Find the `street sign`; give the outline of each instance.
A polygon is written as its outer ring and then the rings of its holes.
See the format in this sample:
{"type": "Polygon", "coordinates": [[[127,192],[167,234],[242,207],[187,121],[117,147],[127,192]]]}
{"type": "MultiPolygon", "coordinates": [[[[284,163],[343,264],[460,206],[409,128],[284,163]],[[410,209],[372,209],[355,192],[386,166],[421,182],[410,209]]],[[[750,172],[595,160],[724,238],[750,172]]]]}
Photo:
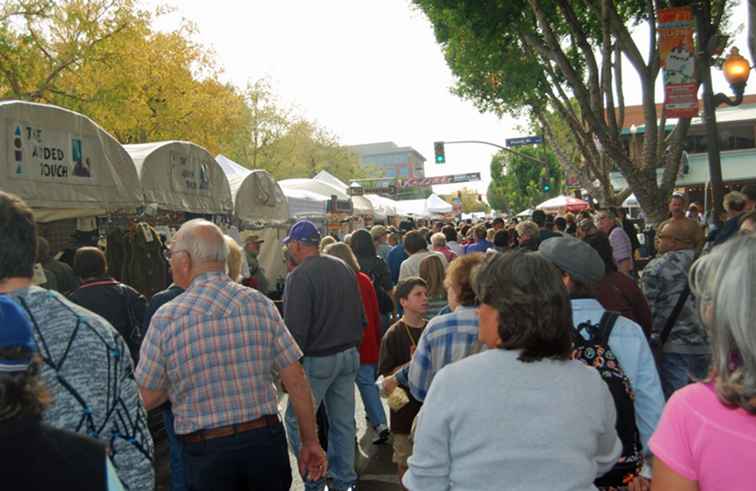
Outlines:
{"type": "Polygon", "coordinates": [[[517,147],[527,145],[535,145],[543,143],[543,136],[528,136],[526,137],[511,138],[505,140],[507,147],[517,147]]]}
{"type": "Polygon", "coordinates": [[[427,187],[435,185],[452,184],[476,181],[480,181],[481,177],[480,173],[468,173],[466,174],[459,174],[443,176],[438,176],[421,178],[411,177],[400,181],[399,187],[403,188],[414,187],[427,187]]]}

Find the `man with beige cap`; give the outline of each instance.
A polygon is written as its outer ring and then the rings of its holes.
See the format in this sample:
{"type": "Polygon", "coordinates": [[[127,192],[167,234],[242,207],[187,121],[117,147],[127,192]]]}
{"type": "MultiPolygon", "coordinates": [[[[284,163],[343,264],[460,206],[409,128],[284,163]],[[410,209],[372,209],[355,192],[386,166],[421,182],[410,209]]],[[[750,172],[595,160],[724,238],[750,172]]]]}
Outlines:
{"type": "Polygon", "coordinates": [[[391,246],[387,243],[388,233],[388,229],[382,225],[375,225],[369,230],[375,244],[377,254],[386,262],[388,261],[388,255],[391,250],[391,246]]]}

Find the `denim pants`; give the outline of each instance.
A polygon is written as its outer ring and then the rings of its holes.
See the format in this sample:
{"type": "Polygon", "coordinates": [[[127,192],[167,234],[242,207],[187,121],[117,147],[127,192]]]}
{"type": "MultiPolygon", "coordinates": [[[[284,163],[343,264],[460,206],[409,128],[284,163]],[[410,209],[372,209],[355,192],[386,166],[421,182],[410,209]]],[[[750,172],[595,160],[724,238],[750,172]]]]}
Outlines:
{"type": "Polygon", "coordinates": [[[379,425],[386,425],[386,417],[384,409],[380,399],[379,390],[375,383],[376,377],[376,364],[361,364],[357,374],[356,383],[360,393],[367,415],[369,423],[375,428],[379,425]]]}
{"type": "Polygon", "coordinates": [[[691,379],[700,380],[707,376],[710,363],[710,355],[706,354],[693,354],[671,353],[664,352],[662,358],[660,371],[662,386],[665,398],[669,399],[673,392],[689,384],[691,379]]]}
{"type": "MultiPolygon", "coordinates": [[[[356,429],[355,420],[355,400],[354,387],[359,365],[359,355],[356,348],[352,348],[332,355],[319,357],[304,357],[302,363],[313,393],[316,408],[321,402],[325,403],[329,421],[328,444],[328,459],[329,467],[328,476],[332,478],[333,489],[346,489],[355,484],[357,477],[354,466],[356,429]]],[[[297,421],[290,401],[286,413],[286,427],[293,454],[298,455],[301,445],[297,421]]],[[[305,481],[306,490],[322,490],[326,483],[322,480],[317,482],[305,481]]]]}
{"type": "Polygon", "coordinates": [[[183,457],[180,440],[177,437],[174,427],[174,418],[170,403],[167,403],[163,409],[163,413],[165,429],[169,445],[170,457],[170,491],[186,491],[187,489],[184,473],[183,457]]]}
{"type": "Polygon", "coordinates": [[[182,442],[187,487],[191,491],[288,491],[291,485],[292,477],[286,440],[283,424],[279,423],[270,427],[260,428],[226,437],[216,438],[197,443],[182,442]]]}

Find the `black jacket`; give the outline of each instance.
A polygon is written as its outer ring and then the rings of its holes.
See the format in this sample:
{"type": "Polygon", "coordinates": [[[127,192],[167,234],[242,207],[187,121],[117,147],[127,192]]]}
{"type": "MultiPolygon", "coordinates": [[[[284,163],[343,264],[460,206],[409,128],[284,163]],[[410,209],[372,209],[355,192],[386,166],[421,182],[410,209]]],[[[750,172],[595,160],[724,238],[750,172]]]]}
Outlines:
{"type": "Polygon", "coordinates": [[[70,295],[71,301],[105,318],[124,338],[129,347],[133,360],[137,361],[142,338],[144,334],[143,322],[145,318],[147,299],[132,288],[107,277],[84,283],[70,295]]]}

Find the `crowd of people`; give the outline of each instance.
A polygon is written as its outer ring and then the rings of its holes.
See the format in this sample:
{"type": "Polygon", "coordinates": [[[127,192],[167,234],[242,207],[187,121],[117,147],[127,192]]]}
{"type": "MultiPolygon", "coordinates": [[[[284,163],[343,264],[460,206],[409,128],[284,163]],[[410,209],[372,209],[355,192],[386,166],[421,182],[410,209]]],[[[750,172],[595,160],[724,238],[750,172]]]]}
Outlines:
{"type": "Polygon", "coordinates": [[[403,221],[397,227],[378,225],[340,237],[325,236],[307,219],[293,224],[282,244],[289,267],[281,308],[264,295],[266,278],[256,259],[260,241],[253,235],[242,247],[212,223],[198,218],[184,223],[165,249],[174,284],[149,298],[109,276],[106,255],[97,247],[79,248],[70,266],[54,259],[45,240],[38,236],[31,210],[18,197],[0,192],[0,448],[4,481],[28,489],[64,488],[154,490],[156,462],[150,418],[161,416],[170,447],[170,490],[288,490],[292,484],[291,449],[307,490],[356,490],[356,393],[362,398],[373,445],[391,444],[399,481],[405,489],[744,490],[753,488],[756,433],[756,297],[756,190],[747,188],[726,196],[727,221],[709,232],[679,194],[669,201],[670,216],[656,228],[655,258],[641,258],[638,231],[622,210],[609,209],[552,216],[537,210],[529,220],[403,221]],[[280,387],[289,395],[285,414],[279,415],[280,387]]]}

